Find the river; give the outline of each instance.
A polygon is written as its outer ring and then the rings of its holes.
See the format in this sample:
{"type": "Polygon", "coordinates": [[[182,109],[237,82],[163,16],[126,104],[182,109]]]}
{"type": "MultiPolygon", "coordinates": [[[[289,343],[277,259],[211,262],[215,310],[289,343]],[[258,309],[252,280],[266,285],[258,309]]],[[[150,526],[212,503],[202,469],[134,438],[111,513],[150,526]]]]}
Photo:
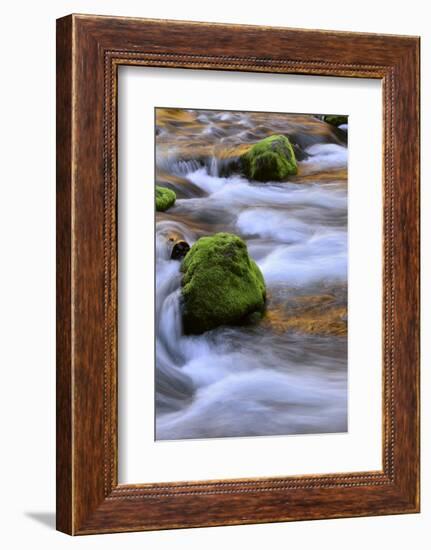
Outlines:
{"type": "Polygon", "coordinates": [[[176,190],[176,204],[166,212],[156,214],[156,439],[173,439],[331,433],[347,431],[347,128],[335,129],[315,116],[164,109],[158,109],[156,121],[156,184],[176,190]],[[267,289],[266,315],[259,324],[245,327],[221,327],[198,336],[184,336],[181,322],[181,262],[170,259],[173,241],[184,240],[191,246],[198,238],[221,231],[238,234],[247,244],[248,251],[262,271],[267,289]],[[292,136],[297,144],[298,175],[283,183],[260,183],[248,181],[239,172],[229,172],[228,167],[248,145],[276,132],[292,136]]]}

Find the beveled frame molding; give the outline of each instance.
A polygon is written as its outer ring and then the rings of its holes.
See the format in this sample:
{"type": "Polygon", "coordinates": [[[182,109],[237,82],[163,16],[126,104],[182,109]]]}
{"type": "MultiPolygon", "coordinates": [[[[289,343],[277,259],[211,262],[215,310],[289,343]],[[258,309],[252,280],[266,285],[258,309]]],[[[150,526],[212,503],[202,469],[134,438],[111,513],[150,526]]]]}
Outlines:
{"type": "Polygon", "coordinates": [[[387,514],[419,512],[419,38],[413,37],[122,18],[73,15],[57,20],[57,529],[70,534],[79,534],[387,514]],[[119,485],[117,473],[117,240],[116,228],[117,172],[117,70],[119,65],[129,65],[315,75],[381,79],[383,83],[384,127],[383,402],[383,471],[197,482],[119,485]]]}

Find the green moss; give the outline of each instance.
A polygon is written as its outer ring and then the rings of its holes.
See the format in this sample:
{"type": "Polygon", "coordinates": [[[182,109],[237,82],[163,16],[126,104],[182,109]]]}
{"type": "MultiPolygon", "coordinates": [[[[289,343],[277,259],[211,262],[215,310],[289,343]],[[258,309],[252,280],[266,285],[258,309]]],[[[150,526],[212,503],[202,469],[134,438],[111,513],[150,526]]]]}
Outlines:
{"type": "Polygon", "coordinates": [[[198,334],[225,324],[230,325],[240,324],[247,321],[254,313],[263,311],[265,302],[265,283],[261,272],[257,265],[249,256],[246,245],[238,236],[226,233],[219,233],[213,236],[200,238],[192,247],[184,259],[181,269],[183,274],[182,287],[183,306],[182,311],[184,331],[187,333],[198,334]]]}
{"type": "Polygon", "coordinates": [[[342,124],[347,124],[348,122],[348,117],[345,115],[325,115],[323,118],[324,121],[332,125],[337,127],[341,125],[342,124]]]}
{"type": "Polygon", "coordinates": [[[260,181],[282,181],[288,178],[289,175],[297,174],[297,162],[293,148],[288,138],[283,135],[272,135],[258,142],[245,154],[241,158],[241,162],[243,170],[249,179],[260,181]]]}
{"type": "Polygon", "coordinates": [[[155,192],[156,204],[156,211],[164,211],[173,206],[176,200],[176,196],[175,192],[167,188],[159,187],[161,186],[156,186],[155,192]]]}

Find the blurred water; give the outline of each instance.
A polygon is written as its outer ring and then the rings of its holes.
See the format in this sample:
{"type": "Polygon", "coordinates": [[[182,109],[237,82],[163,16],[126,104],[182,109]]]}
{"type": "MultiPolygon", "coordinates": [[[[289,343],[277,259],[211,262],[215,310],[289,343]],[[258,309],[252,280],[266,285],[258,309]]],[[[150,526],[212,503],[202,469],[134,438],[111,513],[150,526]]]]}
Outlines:
{"type": "MultiPolygon", "coordinates": [[[[156,227],[156,439],[168,439],[340,432],[347,430],[347,342],[345,337],[274,330],[266,323],[251,327],[222,327],[199,336],[183,336],[181,322],[181,284],[180,263],[170,259],[173,237],[186,240],[191,246],[200,236],[222,231],[237,233],[247,242],[248,250],[264,273],[271,308],[290,296],[321,293],[337,285],[345,288],[347,280],[347,185],[340,177],[326,178],[323,184],[319,179],[319,172],[344,168],[347,164],[347,148],[339,143],[315,143],[316,134],[313,126],[314,142],[305,149],[306,157],[300,164],[300,174],[316,174],[316,178],[305,182],[265,183],[250,182],[239,175],[220,177],[220,161],[214,156],[205,160],[179,160],[175,152],[157,156],[157,167],[169,174],[179,176],[192,185],[187,196],[182,191],[180,182],[171,184],[181,197],[167,213],[158,215],[156,227]]],[[[250,114],[204,112],[199,115],[199,125],[193,132],[209,136],[233,135],[226,128],[227,123],[236,127],[235,140],[239,140],[245,126],[254,135],[260,131],[253,127],[250,114]]],[[[164,128],[165,139],[169,132],[164,128]]]]}

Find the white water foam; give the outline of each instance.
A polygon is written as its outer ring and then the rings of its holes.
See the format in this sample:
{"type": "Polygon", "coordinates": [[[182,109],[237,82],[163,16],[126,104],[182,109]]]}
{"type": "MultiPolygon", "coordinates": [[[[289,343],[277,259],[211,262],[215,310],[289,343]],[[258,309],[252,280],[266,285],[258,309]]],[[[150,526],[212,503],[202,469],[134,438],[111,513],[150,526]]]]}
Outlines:
{"type": "Polygon", "coordinates": [[[306,149],[306,153],[311,156],[299,164],[303,173],[312,173],[321,171],[327,169],[332,169],[345,167],[347,165],[348,153],[347,147],[335,144],[320,143],[311,146],[306,149]]]}
{"type": "MultiPolygon", "coordinates": [[[[165,220],[157,224],[157,402],[161,412],[157,417],[157,439],[167,439],[305,433],[346,431],[347,374],[345,368],[345,351],[342,340],[312,340],[300,343],[302,336],[279,335],[261,327],[255,333],[237,328],[223,327],[198,336],[185,336],[182,331],[180,263],[170,260],[169,235],[173,232],[192,245],[198,237],[195,228],[172,220],[165,220]],[[310,352],[310,346],[317,343],[316,352],[310,352]]],[[[319,283],[344,283],[347,279],[347,192],[345,187],[329,183],[249,182],[243,176],[218,177],[219,164],[216,158],[205,167],[197,167],[194,162],[180,163],[172,156],[169,160],[169,170],[179,172],[204,192],[204,196],[178,200],[169,213],[199,222],[198,213],[205,213],[204,225],[224,223],[225,230],[240,234],[246,240],[249,251],[261,268],[269,292],[275,287],[302,288],[319,283]]],[[[346,166],[347,148],[336,145],[320,144],[308,148],[309,159],[299,165],[302,172],[346,166]]]]}

